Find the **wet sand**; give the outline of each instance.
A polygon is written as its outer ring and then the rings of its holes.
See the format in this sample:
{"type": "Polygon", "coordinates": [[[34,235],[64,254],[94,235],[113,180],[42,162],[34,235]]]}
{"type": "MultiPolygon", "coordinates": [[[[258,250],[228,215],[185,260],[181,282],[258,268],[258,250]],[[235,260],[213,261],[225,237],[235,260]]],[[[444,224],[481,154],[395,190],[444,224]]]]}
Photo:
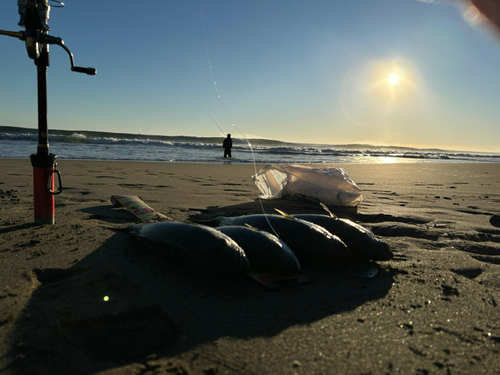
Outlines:
{"type": "MultiPolygon", "coordinates": [[[[390,245],[396,257],[387,262],[347,264],[327,271],[304,267],[303,272],[314,279],[311,284],[271,292],[247,276],[212,278],[195,272],[142,246],[122,230],[138,220],[124,209],[111,206],[111,194],[139,195],[148,205],[178,221],[201,221],[222,215],[231,216],[262,212],[257,189],[251,180],[254,166],[144,163],[85,161],[59,161],[64,192],[56,197],[56,224],[37,226],[33,224],[33,193],[32,170],[29,160],[0,159],[0,374],[395,374],[500,374],[500,181],[500,164],[401,164],[341,166],[363,191],[364,199],[356,211],[331,208],[334,212],[362,224],[390,245]],[[372,279],[361,278],[363,271],[376,266],[379,273],[372,279]]],[[[318,204],[302,201],[279,200],[262,202],[267,214],[278,208],[289,213],[323,213],[318,204]]]]}

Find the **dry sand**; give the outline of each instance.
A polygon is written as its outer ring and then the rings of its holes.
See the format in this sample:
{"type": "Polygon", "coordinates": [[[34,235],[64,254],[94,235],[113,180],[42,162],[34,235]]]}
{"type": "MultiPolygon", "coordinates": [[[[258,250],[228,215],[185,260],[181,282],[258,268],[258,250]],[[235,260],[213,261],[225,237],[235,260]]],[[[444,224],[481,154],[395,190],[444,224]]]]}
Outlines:
{"type": "MultiPolygon", "coordinates": [[[[0,170],[0,374],[394,374],[500,374],[500,221],[496,215],[500,214],[500,164],[428,164],[344,165],[345,170],[363,191],[364,200],[356,212],[338,211],[367,227],[391,246],[396,258],[379,264],[379,274],[370,280],[360,276],[374,264],[350,264],[328,272],[305,268],[302,272],[313,277],[314,283],[278,291],[270,291],[248,277],[216,279],[200,275],[143,247],[121,229],[137,221],[126,210],[112,207],[109,198],[113,194],[139,194],[146,203],[176,220],[204,220],[220,215],[232,216],[260,212],[257,189],[252,182],[253,166],[71,161],[59,161],[64,191],[56,199],[56,225],[34,226],[32,169],[29,161],[1,159],[0,170]]],[[[319,206],[310,202],[281,200],[264,202],[265,211],[272,214],[274,206],[290,213],[321,212],[319,206]]]]}

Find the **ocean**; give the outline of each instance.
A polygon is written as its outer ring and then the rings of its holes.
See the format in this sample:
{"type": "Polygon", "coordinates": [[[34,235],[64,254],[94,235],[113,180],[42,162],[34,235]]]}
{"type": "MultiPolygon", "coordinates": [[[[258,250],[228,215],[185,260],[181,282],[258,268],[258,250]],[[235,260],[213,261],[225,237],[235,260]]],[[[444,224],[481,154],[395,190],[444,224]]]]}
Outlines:
{"type": "MultiPolygon", "coordinates": [[[[246,164],[255,162],[259,164],[326,164],[330,165],[352,163],[370,164],[387,163],[452,163],[500,162],[500,153],[463,152],[433,149],[422,149],[391,146],[377,146],[360,144],[338,145],[303,144],[264,139],[243,139],[233,136],[233,158],[224,160],[222,145],[223,137],[163,136],[105,132],[53,130],[49,129],[50,153],[57,155],[57,160],[95,160],[138,161],[180,163],[239,163],[246,164]]],[[[38,129],[4,126],[0,126],[0,158],[28,159],[31,154],[36,153],[38,137],[38,129]]]]}

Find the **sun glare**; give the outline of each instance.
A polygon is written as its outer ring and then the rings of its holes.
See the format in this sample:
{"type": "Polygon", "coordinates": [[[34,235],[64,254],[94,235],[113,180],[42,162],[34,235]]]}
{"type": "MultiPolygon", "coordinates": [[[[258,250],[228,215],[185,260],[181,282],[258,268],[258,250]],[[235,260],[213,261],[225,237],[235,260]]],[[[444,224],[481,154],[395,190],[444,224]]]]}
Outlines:
{"type": "Polygon", "coordinates": [[[390,76],[389,74],[388,80],[391,85],[397,84],[399,80],[399,76],[396,74],[391,74],[390,76]]]}
{"type": "Polygon", "coordinates": [[[390,101],[394,101],[403,97],[416,88],[413,82],[409,79],[407,67],[403,70],[402,64],[398,64],[394,61],[390,62],[379,61],[372,66],[371,76],[368,81],[370,84],[367,89],[376,93],[379,98],[384,98],[390,101]]]}
{"type": "MultiPolygon", "coordinates": [[[[342,113],[351,123],[367,128],[386,127],[393,123],[398,122],[402,118],[411,117],[422,103],[423,93],[421,86],[422,82],[416,66],[407,60],[399,59],[397,60],[375,60],[362,62],[350,69],[346,74],[343,80],[339,97],[342,113]]],[[[392,159],[382,160],[387,164],[392,159]]]]}

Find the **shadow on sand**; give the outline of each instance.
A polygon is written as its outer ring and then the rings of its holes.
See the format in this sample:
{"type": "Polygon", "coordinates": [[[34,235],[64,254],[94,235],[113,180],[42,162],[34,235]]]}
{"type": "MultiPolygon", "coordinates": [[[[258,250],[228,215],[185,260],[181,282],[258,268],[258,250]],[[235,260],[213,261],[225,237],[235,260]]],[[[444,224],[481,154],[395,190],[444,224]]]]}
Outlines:
{"type": "MultiPolygon", "coordinates": [[[[386,296],[393,282],[393,276],[389,270],[380,270],[378,275],[372,279],[362,279],[363,271],[376,265],[372,263],[342,265],[327,272],[304,268],[303,273],[312,276],[314,283],[276,291],[266,289],[248,276],[233,278],[215,278],[196,273],[158,254],[150,252],[123,231],[117,231],[100,247],[69,269],[38,269],[33,271],[40,284],[17,321],[12,338],[14,345],[10,357],[16,359],[8,370],[15,374],[53,374],[58,373],[89,374],[129,363],[144,361],[152,352],[159,356],[174,356],[204,344],[212,343],[223,337],[238,339],[275,336],[289,327],[311,323],[333,315],[352,310],[361,305],[386,296]]],[[[221,214],[229,216],[260,212],[259,202],[223,208],[212,207],[192,217],[193,221],[208,219],[221,214]]],[[[314,203],[310,205],[287,203],[269,205],[291,213],[308,212],[321,212],[314,203]]],[[[110,222],[116,222],[116,210],[110,217],[110,222]]],[[[103,207],[96,208],[102,221],[103,207]]]]}

